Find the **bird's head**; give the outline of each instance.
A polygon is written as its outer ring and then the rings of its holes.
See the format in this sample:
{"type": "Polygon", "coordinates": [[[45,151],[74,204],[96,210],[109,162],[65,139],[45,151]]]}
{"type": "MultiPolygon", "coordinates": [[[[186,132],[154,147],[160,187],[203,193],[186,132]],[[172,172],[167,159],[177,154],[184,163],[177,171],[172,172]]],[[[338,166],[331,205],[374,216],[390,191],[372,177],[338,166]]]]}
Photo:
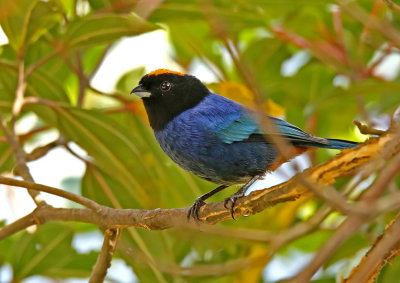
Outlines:
{"type": "Polygon", "coordinates": [[[170,121],[180,113],[197,105],[210,92],[204,84],[194,76],[186,75],[182,73],[165,69],[160,69],[149,73],[142,77],[138,85],[130,92],[142,98],[144,104],[152,127],[156,130],[161,129],[170,121]]]}

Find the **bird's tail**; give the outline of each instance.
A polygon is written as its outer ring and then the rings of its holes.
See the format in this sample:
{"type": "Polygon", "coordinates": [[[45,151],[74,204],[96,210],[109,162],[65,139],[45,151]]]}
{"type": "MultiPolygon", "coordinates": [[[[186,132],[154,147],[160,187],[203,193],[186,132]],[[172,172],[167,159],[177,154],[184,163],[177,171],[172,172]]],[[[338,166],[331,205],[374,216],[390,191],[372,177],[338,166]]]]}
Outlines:
{"type": "Polygon", "coordinates": [[[307,141],[293,142],[293,144],[297,146],[314,147],[320,148],[335,149],[343,150],[344,149],[355,147],[355,146],[359,143],[350,141],[337,139],[328,139],[311,136],[309,141],[307,141]]]}
{"type": "Polygon", "coordinates": [[[318,147],[332,149],[338,149],[340,150],[354,147],[359,143],[350,141],[337,139],[325,139],[327,140],[329,144],[319,144],[318,147]]]}

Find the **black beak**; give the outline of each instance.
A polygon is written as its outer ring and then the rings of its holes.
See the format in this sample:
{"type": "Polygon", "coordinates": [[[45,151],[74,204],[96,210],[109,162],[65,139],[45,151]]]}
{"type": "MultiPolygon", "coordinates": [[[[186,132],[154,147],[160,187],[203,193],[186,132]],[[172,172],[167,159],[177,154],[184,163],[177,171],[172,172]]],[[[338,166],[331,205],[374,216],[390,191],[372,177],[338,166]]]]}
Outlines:
{"type": "Polygon", "coordinates": [[[143,87],[142,85],[139,85],[133,89],[130,94],[134,94],[142,98],[146,97],[150,97],[151,96],[151,92],[150,92],[143,87]]]}

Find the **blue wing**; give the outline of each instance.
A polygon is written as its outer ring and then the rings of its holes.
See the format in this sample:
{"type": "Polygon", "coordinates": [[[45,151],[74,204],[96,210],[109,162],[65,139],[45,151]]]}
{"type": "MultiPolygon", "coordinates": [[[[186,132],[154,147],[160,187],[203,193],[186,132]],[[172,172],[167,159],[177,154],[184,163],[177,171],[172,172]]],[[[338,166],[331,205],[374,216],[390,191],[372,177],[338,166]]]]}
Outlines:
{"type": "MultiPolygon", "coordinates": [[[[196,107],[195,116],[188,120],[200,121],[202,125],[207,125],[207,131],[215,133],[220,140],[227,144],[243,141],[246,142],[258,142],[269,143],[268,139],[264,138],[271,135],[269,132],[263,131],[254,118],[257,117],[254,111],[224,97],[214,94],[210,94],[196,107]]],[[[306,133],[299,128],[285,121],[269,115],[265,115],[265,119],[269,118],[281,136],[289,142],[297,146],[305,146],[329,148],[343,149],[345,148],[354,147],[356,143],[348,141],[319,138],[306,133]]]]}
{"type": "Polygon", "coordinates": [[[234,142],[248,139],[250,135],[255,134],[259,134],[261,133],[256,122],[252,118],[245,114],[244,113],[224,128],[218,131],[217,136],[224,142],[230,144],[234,142]]]}
{"type": "MultiPolygon", "coordinates": [[[[262,141],[266,142],[264,135],[268,135],[267,131],[262,131],[257,123],[253,118],[249,112],[242,112],[240,116],[224,127],[216,132],[218,137],[224,142],[228,144],[239,141],[262,141]]],[[[282,137],[293,143],[320,144],[330,144],[325,139],[312,136],[306,133],[299,128],[285,121],[272,116],[268,116],[270,120],[279,132],[282,137]]]]}

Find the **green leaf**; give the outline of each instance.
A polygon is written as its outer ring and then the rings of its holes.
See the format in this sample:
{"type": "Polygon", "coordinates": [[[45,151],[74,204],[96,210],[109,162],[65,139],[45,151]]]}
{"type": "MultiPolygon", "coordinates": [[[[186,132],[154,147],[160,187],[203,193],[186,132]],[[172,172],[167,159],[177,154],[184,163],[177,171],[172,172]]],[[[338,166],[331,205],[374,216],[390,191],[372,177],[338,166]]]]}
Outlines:
{"type": "Polygon", "coordinates": [[[289,245],[287,249],[292,248],[293,248],[306,252],[313,252],[323,245],[323,244],[332,234],[332,232],[326,231],[316,231],[316,232],[306,235],[303,237],[293,242],[289,245]]]}
{"type": "Polygon", "coordinates": [[[69,24],[68,29],[62,38],[65,47],[69,49],[91,46],[104,43],[111,43],[123,36],[132,36],[137,35],[158,29],[157,26],[147,22],[134,14],[125,15],[111,14],[107,14],[94,14],[81,18],[77,19],[69,24]]]}
{"type": "Polygon", "coordinates": [[[0,99],[0,112],[3,113],[11,112],[11,109],[13,104],[17,82],[17,74],[16,67],[11,64],[7,62],[0,61],[0,94],[1,92],[0,99]]]}
{"type": "Polygon", "coordinates": [[[68,225],[55,223],[49,223],[38,227],[38,230],[32,234],[25,231],[15,236],[18,240],[13,241],[10,254],[10,258],[8,260],[12,267],[15,280],[26,278],[32,275],[41,275],[55,277],[89,277],[91,269],[96,260],[95,253],[83,255],[77,253],[71,246],[73,235],[73,230],[68,225]]]}
{"type": "Polygon", "coordinates": [[[111,3],[109,3],[113,1],[111,0],[88,0],[88,1],[90,5],[93,10],[98,10],[103,9],[110,6],[111,3]]]}
{"type": "Polygon", "coordinates": [[[385,265],[382,269],[376,282],[379,283],[390,283],[398,281],[400,277],[400,258],[398,255],[392,262],[385,265]]]}
{"type": "MultiPolygon", "coordinates": [[[[0,243],[0,251],[1,249],[0,258],[0,266],[7,262],[7,261],[11,256],[11,248],[15,239],[15,238],[9,237],[6,238],[1,240],[0,243]]],[[[4,220],[0,220],[0,228],[4,227],[6,223],[6,221],[4,220]]]]}
{"type": "Polygon", "coordinates": [[[0,18],[4,18],[1,23],[3,29],[9,40],[10,45],[18,52],[27,48],[28,45],[34,42],[42,36],[47,33],[50,28],[58,22],[60,21],[61,17],[57,10],[57,6],[54,1],[23,0],[13,1],[2,0],[0,3],[0,18]]]}
{"type": "MultiPolygon", "coordinates": [[[[63,87],[59,83],[57,79],[42,71],[37,70],[28,77],[26,91],[26,96],[32,96],[45,99],[69,104],[69,100],[63,87]]],[[[0,91],[3,93],[0,97],[0,109],[4,112],[10,112],[14,100],[17,83],[17,68],[14,64],[0,59],[0,91]]]]}
{"type": "Polygon", "coordinates": [[[118,81],[116,85],[116,89],[120,91],[122,93],[130,93],[133,87],[137,85],[140,79],[145,73],[145,68],[143,67],[138,67],[124,74],[118,81]]]}
{"type": "Polygon", "coordinates": [[[62,20],[61,12],[59,11],[59,7],[57,3],[58,0],[50,0],[48,1],[39,1],[34,8],[31,15],[30,20],[28,27],[26,42],[27,44],[31,44],[35,42],[42,36],[46,34],[51,28],[62,20]]]}
{"type": "Polygon", "coordinates": [[[39,0],[21,0],[12,2],[5,0],[0,1],[0,11],[1,18],[3,18],[1,25],[8,39],[10,44],[15,50],[19,50],[24,43],[28,32],[28,28],[30,17],[34,8],[38,1],[39,0]],[[13,4],[8,4],[7,2],[11,3],[13,4]],[[8,5],[10,8],[6,8],[8,5]]]}
{"type": "MultiPolygon", "coordinates": [[[[125,114],[117,118],[106,115],[100,111],[66,107],[35,105],[32,109],[39,116],[60,131],[63,136],[75,142],[94,158],[93,162],[96,167],[96,171],[104,180],[97,178],[97,182],[102,182],[110,186],[118,201],[125,208],[133,208],[137,204],[137,208],[141,207],[145,208],[168,207],[187,205],[191,203],[194,197],[200,195],[200,184],[204,184],[172,163],[157,145],[153,135],[136,116],[125,114]],[[53,116],[42,117],[41,112],[50,108],[53,116]],[[181,192],[177,194],[168,193],[170,188],[181,188],[181,192]]],[[[87,170],[86,175],[88,179],[95,180],[92,175],[87,170]]],[[[98,188],[99,184],[93,183],[93,186],[98,188]]]]}
{"type": "Polygon", "coordinates": [[[129,208],[142,207],[134,191],[129,185],[129,183],[120,181],[118,176],[108,174],[99,168],[89,164],[82,179],[81,187],[82,187],[81,191],[82,195],[91,199],[103,205],[118,208],[129,208]]]}
{"type": "Polygon", "coordinates": [[[6,172],[11,172],[11,171],[14,167],[15,163],[13,153],[11,148],[7,142],[0,142],[0,174],[6,172]]]}

